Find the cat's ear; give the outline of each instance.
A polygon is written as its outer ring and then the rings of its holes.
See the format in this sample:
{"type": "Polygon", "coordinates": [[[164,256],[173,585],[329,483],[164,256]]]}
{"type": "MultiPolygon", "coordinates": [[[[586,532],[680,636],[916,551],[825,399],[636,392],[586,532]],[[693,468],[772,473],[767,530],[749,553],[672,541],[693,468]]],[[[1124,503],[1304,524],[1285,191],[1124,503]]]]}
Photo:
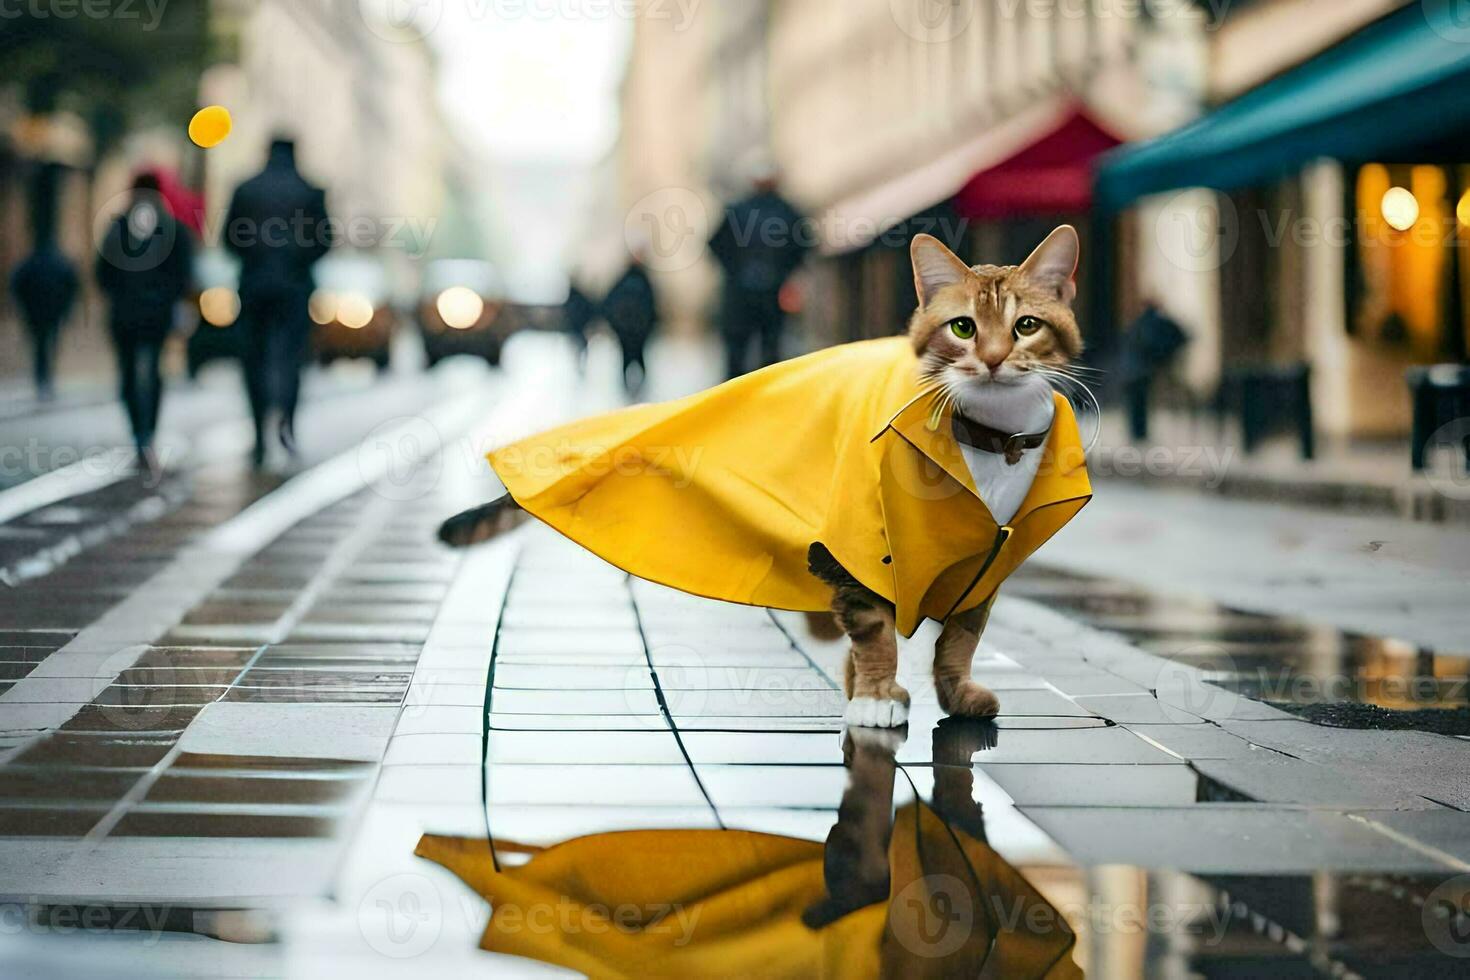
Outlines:
{"type": "Polygon", "coordinates": [[[1076,230],[1070,224],[1063,224],[1052,231],[1047,237],[1020,266],[1021,273],[1029,279],[1056,290],[1058,298],[1069,304],[1076,296],[1076,285],[1074,279],[1079,260],[1080,244],[1076,230]]]}
{"type": "Polygon", "coordinates": [[[940,289],[962,281],[971,270],[938,239],[926,234],[918,234],[911,242],[911,251],[916,291],[920,306],[925,306],[940,289]]]}

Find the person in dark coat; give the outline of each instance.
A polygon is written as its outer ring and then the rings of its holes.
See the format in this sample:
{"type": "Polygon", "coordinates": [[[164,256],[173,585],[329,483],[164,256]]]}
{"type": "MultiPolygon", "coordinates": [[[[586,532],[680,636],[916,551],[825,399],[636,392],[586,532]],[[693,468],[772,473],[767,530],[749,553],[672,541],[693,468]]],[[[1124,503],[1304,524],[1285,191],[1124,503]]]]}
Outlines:
{"type": "Polygon", "coordinates": [[[271,411],[278,411],[277,437],[290,454],[295,452],[294,421],[311,327],[309,303],[314,284],[311,268],[330,248],[330,233],[324,191],[307,182],[296,168],[294,142],[280,138],[272,144],[264,171],[240,185],[234,195],[225,224],[225,246],[240,259],[240,322],[245,338],[244,370],[256,433],[253,459],[256,466],[263,464],[267,447],[266,428],[271,411]]]}
{"type": "Polygon", "coordinates": [[[134,179],[132,197],[126,210],[112,222],[103,240],[95,272],[98,285],[110,302],[109,324],[119,366],[120,390],[139,454],[151,471],[158,468],[152,449],[164,390],[159,366],[163,345],[173,326],[176,304],[186,295],[192,278],[192,242],[189,231],[171,215],[161,196],[159,181],[147,172],[134,179]]]}
{"type": "Polygon", "coordinates": [[[1189,334],[1179,323],[1168,315],[1156,299],[1145,300],[1144,309],[1126,334],[1122,354],[1121,372],[1124,385],[1130,434],[1137,442],[1147,439],[1151,394],[1155,381],[1172,370],[1182,351],[1189,344],[1189,334]]]}
{"type": "Polygon", "coordinates": [[[710,241],[710,250],[723,269],[722,332],[727,351],[728,376],[732,378],[750,371],[749,350],[752,340],[758,338],[761,349],[757,368],[778,362],[786,317],[780,306],[780,292],[789,277],[800,266],[808,247],[800,213],[780,195],[775,175],[767,173],[757,181],[754,194],[727,207],[723,221],[710,241]]]}
{"type": "Polygon", "coordinates": [[[657,326],[658,316],[655,292],[651,279],[644,265],[641,253],[635,253],[631,264],[612,288],[603,302],[603,314],[618,340],[622,350],[624,383],[630,395],[635,396],[641,391],[646,380],[645,350],[647,342],[657,326]]]}
{"type": "Polygon", "coordinates": [[[576,351],[579,369],[585,366],[589,332],[598,315],[597,306],[575,282],[569,286],[569,294],[562,308],[562,324],[564,330],[573,344],[576,351]]]}
{"type": "Polygon", "coordinates": [[[37,398],[48,400],[53,396],[53,380],[57,341],[61,325],[70,314],[78,294],[79,280],[74,264],[61,252],[54,241],[38,241],[34,252],[19,264],[12,275],[11,288],[31,340],[34,356],[33,369],[37,398]]]}
{"type": "Polygon", "coordinates": [[[31,341],[34,355],[33,367],[38,399],[47,400],[52,396],[57,339],[62,325],[70,315],[79,292],[79,278],[76,267],[59,248],[55,234],[57,203],[65,170],[60,164],[50,163],[37,170],[29,189],[29,203],[34,245],[32,253],[17,266],[11,277],[10,286],[31,341]]]}

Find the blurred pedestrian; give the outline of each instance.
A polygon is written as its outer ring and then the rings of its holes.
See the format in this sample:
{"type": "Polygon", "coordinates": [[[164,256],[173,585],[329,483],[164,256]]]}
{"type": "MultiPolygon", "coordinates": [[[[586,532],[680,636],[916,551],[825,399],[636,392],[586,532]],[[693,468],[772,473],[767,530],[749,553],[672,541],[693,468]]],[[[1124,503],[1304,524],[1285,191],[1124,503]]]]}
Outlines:
{"type": "Polygon", "coordinates": [[[709,244],[725,275],[722,304],[722,334],[726,346],[728,376],[733,378],[749,371],[749,350],[754,339],[760,342],[759,368],[781,360],[780,347],[786,319],[779,300],[782,287],[802,262],[810,243],[805,240],[802,215],[779,193],[779,183],[774,168],[764,165],[756,169],[754,194],[727,207],[724,218],[709,244]]]}
{"type": "Polygon", "coordinates": [[[645,349],[648,340],[656,328],[658,320],[657,303],[653,285],[644,263],[644,251],[635,248],[630,266],[614,285],[603,302],[603,314],[618,340],[622,351],[624,384],[630,395],[636,397],[642,390],[646,381],[645,349]]]}
{"type": "Polygon", "coordinates": [[[33,372],[37,396],[41,401],[53,398],[56,348],[60,327],[70,314],[78,293],[79,281],[75,266],[60,250],[54,241],[38,241],[33,252],[16,267],[11,280],[11,288],[29,335],[33,351],[33,372]]]}
{"type": "Polygon", "coordinates": [[[562,327],[574,346],[579,370],[585,369],[589,332],[598,315],[597,306],[574,281],[569,288],[569,293],[562,309],[562,327]]]}
{"type": "MultiPolygon", "coordinates": [[[[1122,352],[1122,379],[1125,389],[1130,435],[1139,442],[1147,438],[1152,389],[1157,381],[1169,380],[1181,353],[1189,342],[1189,334],[1179,323],[1167,314],[1157,299],[1147,298],[1141,313],[1126,332],[1122,352]]],[[[1187,395],[1188,387],[1180,383],[1174,386],[1187,395]]]]}
{"type": "Polygon", "coordinates": [[[121,397],[126,408],[138,454],[150,473],[157,474],[158,464],[153,447],[163,392],[160,362],[163,346],[173,326],[176,306],[188,291],[192,276],[192,241],[189,231],[168,212],[156,175],[144,172],[134,179],[129,207],[113,221],[104,237],[96,265],[96,281],[110,302],[110,330],[118,361],[121,397]]]}
{"type": "Polygon", "coordinates": [[[75,264],[59,249],[55,235],[56,205],[64,170],[61,165],[52,163],[43,166],[36,174],[30,189],[31,220],[34,242],[33,252],[17,266],[11,277],[10,286],[30,338],[33,350],[33,372],[38,399],[49,400],[53,394],[56,347],[60,328],[72,312],[79,290],[79,278],[75,264]]]}
{"type": "Polygon", "coordinates": [[[266,428],[271,411],[278,412],[277,436],[288,453],[296,454],[294,422],[311,325],[309,302],[314,287],[312,267],[331,247],[324,191],[309,183],[296,169],[294,141],[278,138],[271,146],[265,170],[237,187],[226,221],[225,245],[240,261],[240,323],[245,339],[244,369],[255,429],[254,465],[263,465],[267,446],[266,428]]]}

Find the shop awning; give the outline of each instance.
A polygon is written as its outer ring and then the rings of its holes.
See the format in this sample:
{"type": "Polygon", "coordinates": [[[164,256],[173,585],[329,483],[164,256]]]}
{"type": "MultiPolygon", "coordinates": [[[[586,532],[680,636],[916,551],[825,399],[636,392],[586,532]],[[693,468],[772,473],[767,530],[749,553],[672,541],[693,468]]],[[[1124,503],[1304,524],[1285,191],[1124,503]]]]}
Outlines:
{"type": "Polygon", "coordinates": [[[1057,122],[1055,126],[1009,158],[974,175],[956,195],[953,204],[959,216],[977,220],[993,220],[1025,215],[1061,214],[1087,211],[1092,203],[1093,166],[1098,156],[1123,142],[1098,124],[1080,105],[1057,122]]]}
{"type": "Polygon", "coordinates": [[[1319,157],[1366,161],[1410,146],[1440,141],[1470,124],[1470,24],[1455,14],[1456,0],[1424,0],[1377,21],[1302,65],[1266,83],[1191,124],[1159,138],[1120,148],[1101,157],[1096,176],[1096,203],[1105,210],[1117,210],[1146,195],[1190,186],[1227,190],[1263,183],[1288,173],[1319,157]]]}

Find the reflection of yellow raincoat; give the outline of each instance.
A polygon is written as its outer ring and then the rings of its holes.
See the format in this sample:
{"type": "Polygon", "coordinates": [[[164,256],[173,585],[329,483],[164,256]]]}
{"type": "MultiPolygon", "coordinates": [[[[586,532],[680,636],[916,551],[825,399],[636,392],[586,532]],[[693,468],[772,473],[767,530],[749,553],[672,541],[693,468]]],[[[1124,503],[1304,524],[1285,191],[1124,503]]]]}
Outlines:
{"type": "Polygon", "coordinates": [[[1081,978],[1071,953],[1076,938],[1061,916],[1027,881],[984,843],[953,831],[928,806],[915,803],[898,811],[890,844],[890,900],[863,907],[820,929],[807,927],[801,913],[824,897],[823,844],[743,831],[665,830],[606,833],[575,839],[543,851],[500,843],[500,850],[533,850],[529,863],[494,870],[485,841],[424,835],[415,853],[448,868],[492,904],[492,916],[481,941],[482,948],[556,964],[599,978],[690,977],[910,977],[1081,978]]]}
{"type": "Polygon", "coordinates": [[[981,605],[1019,564],[1077,513],[1091,495],[1076,420],[1061,396],[1039,474],[1010,526],[1000,528],[981,501],[951,431],[949,412],[934,420],[935,394],[922,391],[910,342],[897,337],[835,347],[777,365],[672,403],[635,406],[554,429],[489,454],[490,462],[516,501],[539,519],[629,573],[690,593],[745,604],[808,611],[828,609],[831,591],[807,571],[808,546],[820,541],[861,584],[895,603],[899,631],[909,636],[924,617],[939,619],[981,605]]]}

